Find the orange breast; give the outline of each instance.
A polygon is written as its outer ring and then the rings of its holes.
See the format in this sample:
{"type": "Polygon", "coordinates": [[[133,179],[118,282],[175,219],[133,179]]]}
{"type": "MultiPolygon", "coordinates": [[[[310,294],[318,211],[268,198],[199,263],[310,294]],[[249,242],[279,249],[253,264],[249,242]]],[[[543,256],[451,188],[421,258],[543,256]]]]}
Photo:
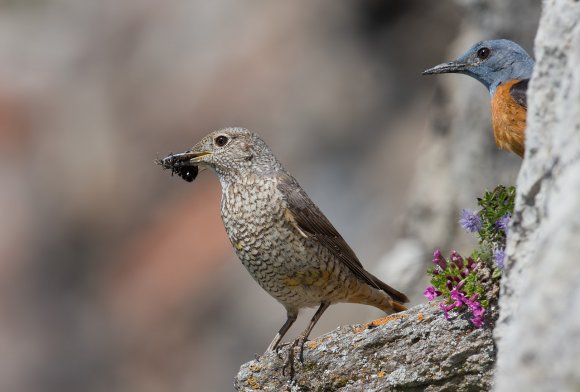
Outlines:
{"type": "Polygon", "coordinates": [[[491,102],[492,110],[492,119],[493,129],[496,145],[500,148],[513,152],[523,158],[527,109],[515,102],[510,93],[510,87],[519,81],[514,80],[498,86],[491,102]]]}

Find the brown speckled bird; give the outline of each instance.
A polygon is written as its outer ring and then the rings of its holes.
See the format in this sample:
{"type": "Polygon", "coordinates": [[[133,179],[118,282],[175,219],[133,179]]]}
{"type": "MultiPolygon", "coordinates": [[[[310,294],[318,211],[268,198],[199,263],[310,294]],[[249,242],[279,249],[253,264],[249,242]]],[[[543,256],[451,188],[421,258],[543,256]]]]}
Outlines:
{"type": "Polygon", "coordinates": [[[292,343],[288,359],[293,373],[293,349],[299,345],[301,361],[304,343],[313,327],[326,309],[332,304],[342,302],[372,305],[388,313],[398,312],[406,309],[401,303],[408,302],[407,297],[366,271],[351,248],[297,182],[283,167],[262,139],[256,134],[241,128],[227,128],[209,134],[190,150],[180,154],[171,155],[157,162],[188,180],[195,178],[197,171],[209,168],[217,174],[222,188],[221,213],[225,229],[237,255],[250,274],[260,286],[284,306],[287,313],[287,319],[267,349],[276,350],[282,338],[297,318],[300,308],[319,306],[305,331],[292,343]],[[190,170],[195,167],[193,178],[190,170]]]}

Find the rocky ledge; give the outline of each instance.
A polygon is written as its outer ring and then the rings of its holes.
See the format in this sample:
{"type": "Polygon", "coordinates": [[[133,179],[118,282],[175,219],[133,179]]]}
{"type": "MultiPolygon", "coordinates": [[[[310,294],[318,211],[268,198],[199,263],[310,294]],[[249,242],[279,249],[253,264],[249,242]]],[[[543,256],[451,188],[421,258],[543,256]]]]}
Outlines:
{"type": "Polygon", "coordinates": [[[303,364],[296,361],[294,381],[289,379],[288,372],[282,372],[288,349],[283,347],[279,354],[269,353],[242,366],[234,381],[235,388],[239,391],[437,391],[476,391],[491,389],[496,352],[492,334],[492,324],[479,329],[474,328],[467,318],[461,316],[449,321],[445,319],[437,306],[433,304],[421,304],[407,311],[376,320],[366,324],[340,327],[333,331],[306,343],[303,364]]]}

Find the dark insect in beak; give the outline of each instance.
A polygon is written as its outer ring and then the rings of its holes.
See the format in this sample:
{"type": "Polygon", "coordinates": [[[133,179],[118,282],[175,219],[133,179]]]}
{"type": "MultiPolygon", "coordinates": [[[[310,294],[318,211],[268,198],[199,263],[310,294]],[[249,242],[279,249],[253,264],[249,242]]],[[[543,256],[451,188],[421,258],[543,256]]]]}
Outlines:
{"type": "Polygon", "coordinates": [[[183,154],[174,154],[170,153],[168,156],[162,159],[156,159],[155,163],[162,166],[165,169],[171,169],[171,175],[176,174],[186,181],[191,182],[197,177],[199,170],[197,166],[182,166],[183,154]]]}
{"type": "Polygon", "coordinates": [[[172,170],[172,174],[175,173],[181,177],[184,180],[188,182],[192,182],[197,176],[199,171],[197,166],[191,166],[187,167],[173,167],[172,170]]]}

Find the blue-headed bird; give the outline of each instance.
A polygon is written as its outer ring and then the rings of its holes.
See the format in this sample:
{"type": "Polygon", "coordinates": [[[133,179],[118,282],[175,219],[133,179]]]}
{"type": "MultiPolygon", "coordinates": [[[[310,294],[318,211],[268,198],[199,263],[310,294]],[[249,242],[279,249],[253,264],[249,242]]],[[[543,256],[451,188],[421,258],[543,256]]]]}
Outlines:
{"type": "Polygon", "coordinates": [[[492,122],[496,145],[500,148],[514,153],[523,158],[525,149],[524,145],[527,109],[527,91],[528,83],[533,71],[534,61],[522,47],[512,41],[503,39],[479,41],[456,60],[438,65],[424,71],[422,75],[428,75],[446,73],[460,73],[468,75],[483,83],[488,89],[491,96],[492,122]]]}

